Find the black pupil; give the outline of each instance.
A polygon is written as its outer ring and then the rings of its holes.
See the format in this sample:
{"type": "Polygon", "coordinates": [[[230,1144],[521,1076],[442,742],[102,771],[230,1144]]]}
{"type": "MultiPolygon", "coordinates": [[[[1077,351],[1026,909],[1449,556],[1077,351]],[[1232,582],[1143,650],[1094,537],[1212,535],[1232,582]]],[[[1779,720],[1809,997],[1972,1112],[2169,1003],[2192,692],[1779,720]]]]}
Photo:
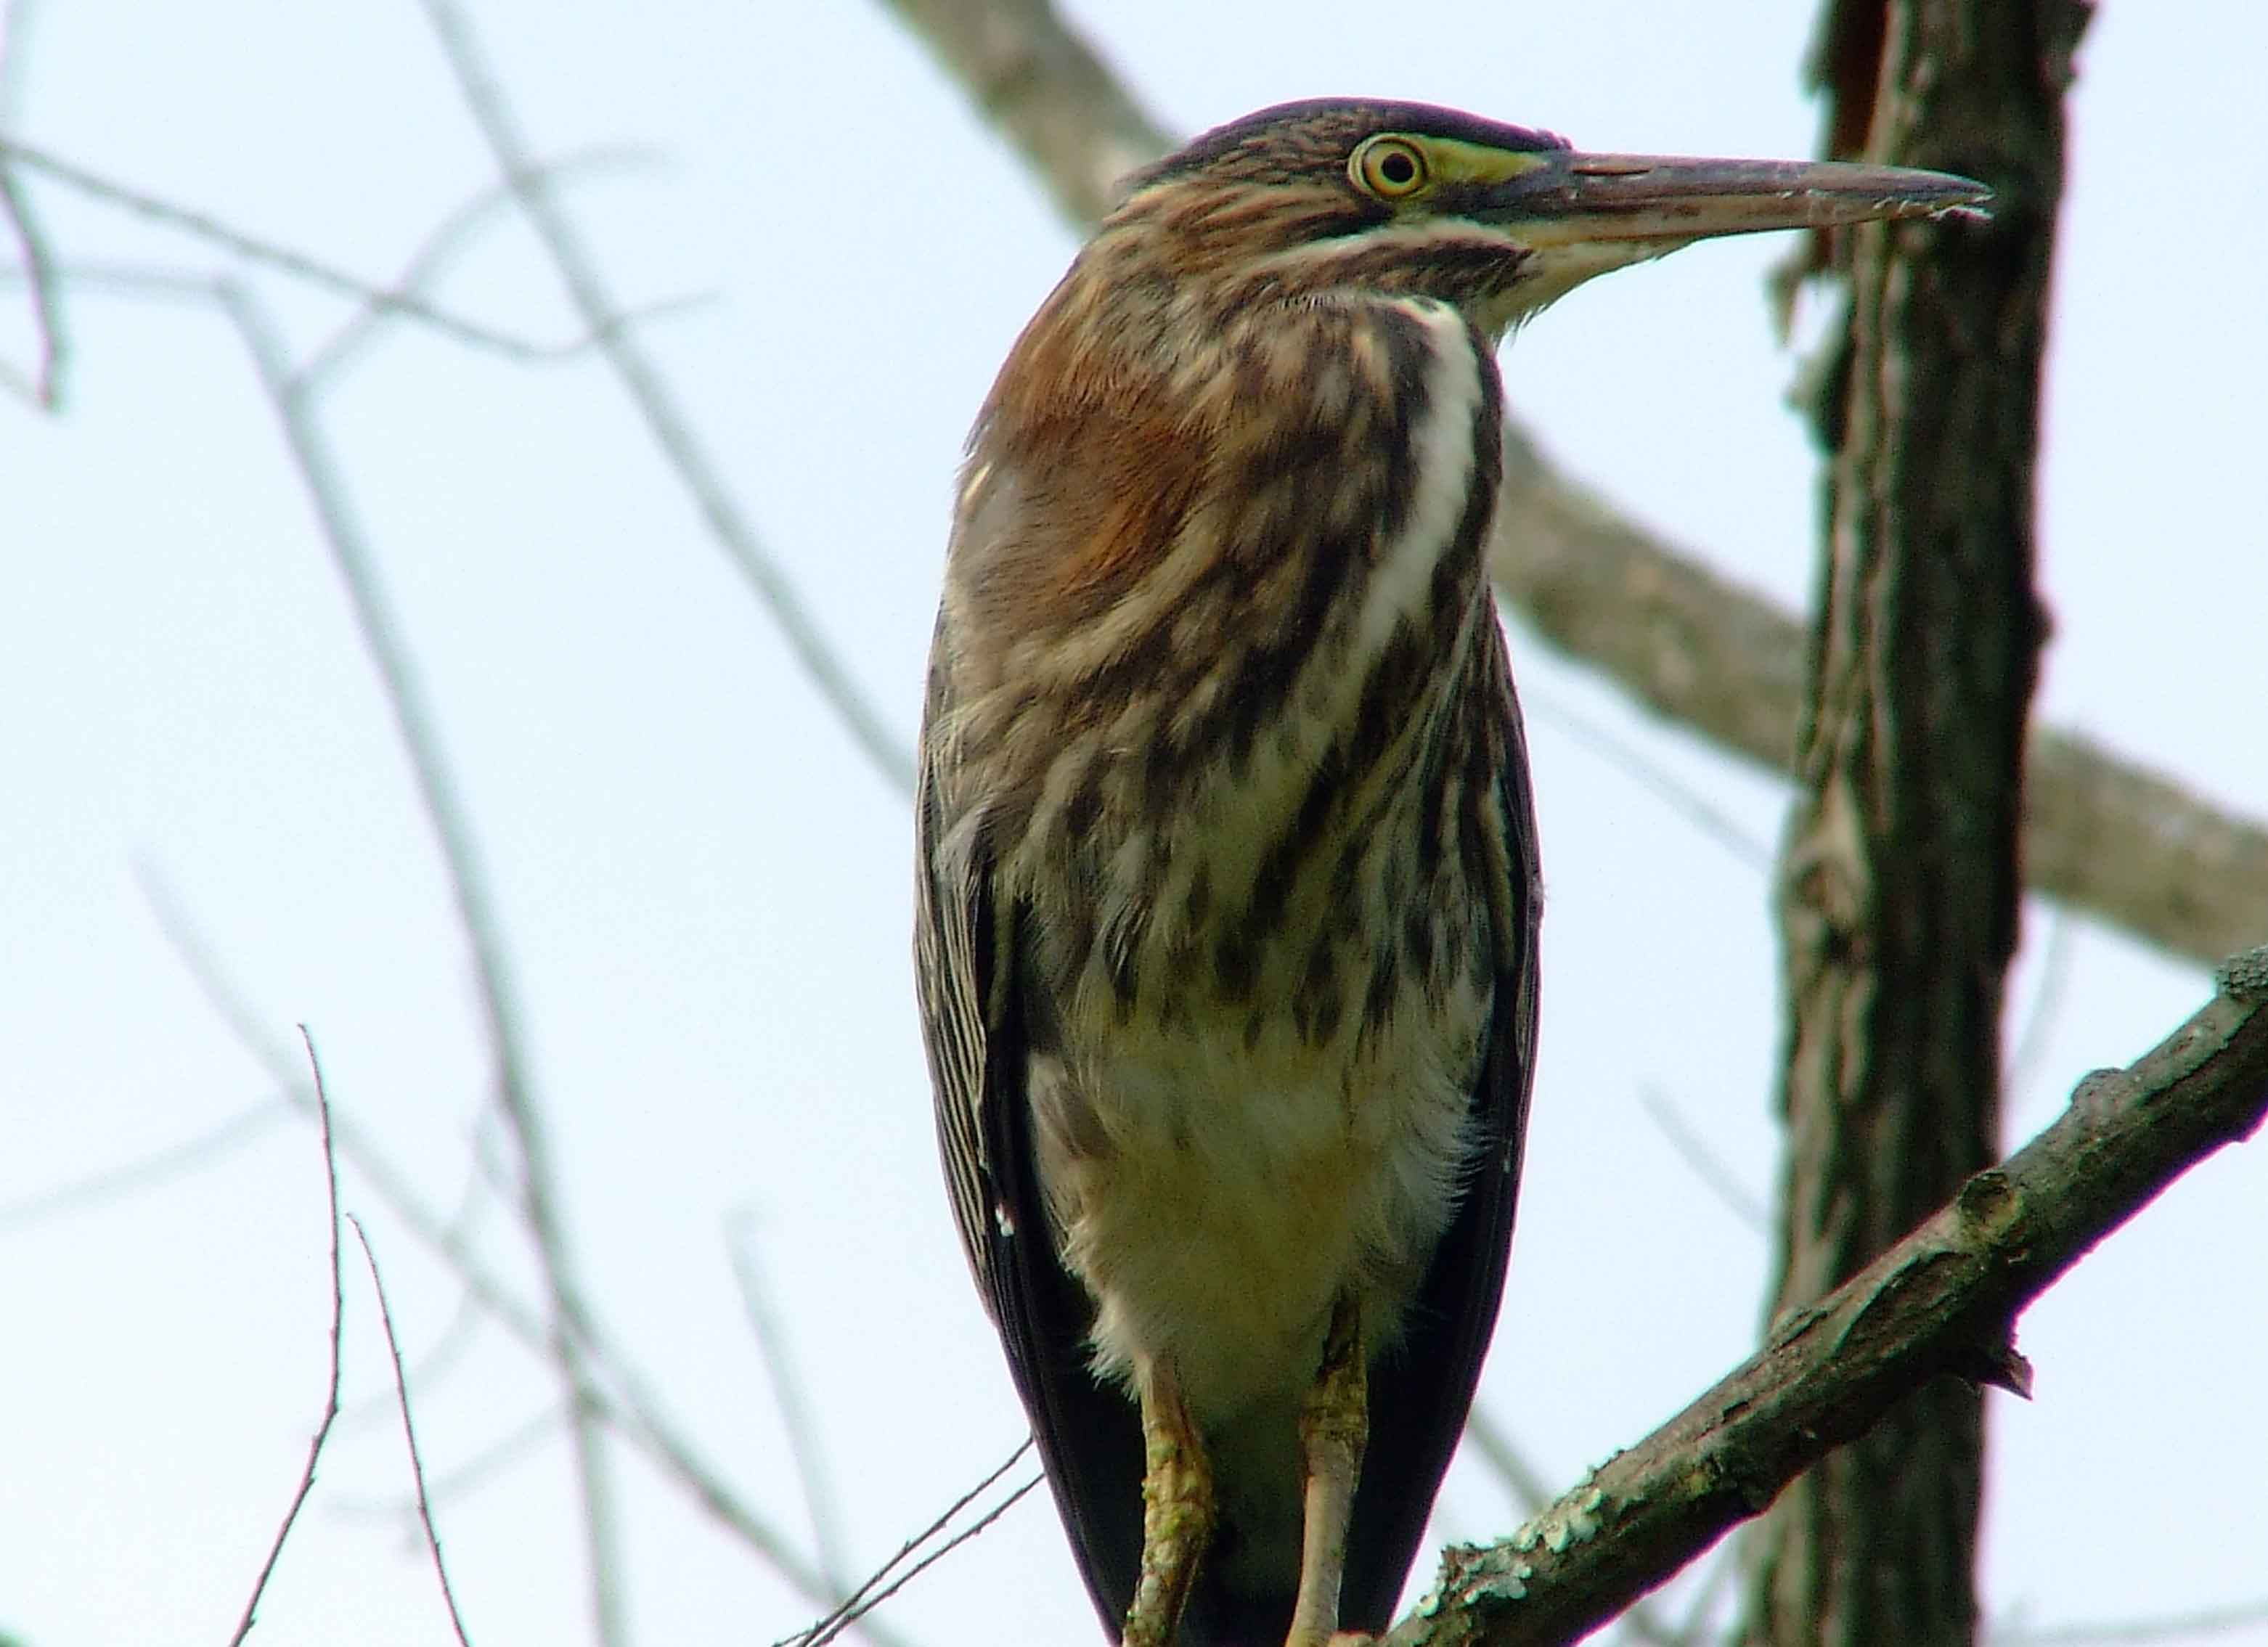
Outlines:
{"type": "Polygon", "coordinates": [[[1381,158],[1379,172],[1385,180],[1395,186],[1404,186],[1415,180],[1416,168],[1413,161],[1408,154],[1396,150],[1381,158]]]}

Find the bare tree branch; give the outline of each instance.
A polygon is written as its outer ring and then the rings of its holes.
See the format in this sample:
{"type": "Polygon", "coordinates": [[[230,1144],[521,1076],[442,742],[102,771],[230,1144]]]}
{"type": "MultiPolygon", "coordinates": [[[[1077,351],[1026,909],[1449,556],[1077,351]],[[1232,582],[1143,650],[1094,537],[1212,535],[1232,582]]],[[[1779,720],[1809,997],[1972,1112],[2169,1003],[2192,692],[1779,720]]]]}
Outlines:
{"type": "MultiPolygon", "coordinates": [[[[408,1370],[407,1381],[422,1392],[429,1392],[460,1364],[488,1323],[488,1311],[469,1288],[462,1288],[448,1320],[408,1370]]],[[[481,1210],[489,1204],[486,1181],[475,1171],[446,1232],[449,1241],[469,1250],[481,1210]]],[[[342,1412],[341,1424],[349,1430],[393,1418],[392,1401],[375,1393],[359,1407],[350,1402],[342,1412]]]]}
{"type": "Polygon", "coordinates": [[[894,1578],[896,1570],[944,1533],[959,1515],[1010,1471],[1034,1445],[1028,1436],[993,1470],[958,1497],[931,1522],[902,1544],[900,1549],[824,1616],[805,1629],[774,1643],[772,1647],[813,1647],[835,1638],[852,1624],[868,1621],[873,1610],[945,1554],[984,1530],[1045,1478],[1036,1474],[1027,1478],[971,1526],[952,1534],[894,1578]]]}
{"type": "Polygon", "coordinates": [[[1775,857],[1771,845],[1750,835],[1741,823],[1694,787],[1683,782],[1643,750],[1627,743],[1554,695],[1526,688],[1521,695],[1525,719],[1532,725],[1553,725],[1575,743],[1626,776],[1705,837],[1712,841],[1745,866],[1762,874],[1769,871],[1775,857]]]}
{"type": "MultiPolygon", "coordinates": [[[[35,364],[28,374],[0,361],[0,380],[44,411],[58,410],[67,343],[51,256],[25,189],[4,151],[0,151],[0,221],[5,222],[23,260],[23,276],[30,291],[36,348],[35,364]]],[[[33,0],[0,0],[0,135],[12,128],[25,54],[24,42],[33,11],[33,0]]]]}
{"type": "Polygon", "coordinates": [[[66,349],[56,276],[52,257],[33,213],[30,200],[4,150],[0,148],[0,221],[4,221],[22,258],[24,277],[30,293],[37,350],[34,367],[27,373],[0,361],[0,379],[42,410],[55,412],[61,405],[61,381],[66,349]]]}
{"type": "MultiPolygon", "coordinates": [[[[1550,1484],[1539,1469],[1498,1423],[1477,1406],[1469,1413],[1462,1440],[1495,1474],[1517,1504],[1523,1517],[1533,1517],[1553,1501],[1550,1484]]],[[[1633,1603],[1616,1622],[1631,1638],[1663,1647],[1673,1647],[1678,1634],[1656,1618],[1644,1599],[1633,1603]]]]}
{"type": "Polygon", "coordinates": [[[1650,1084],[1640,1087],[1638,1096],[1640,1106],[1674,1151],[1719,1203],[1750,1231],[1760,1234],[1769,1226],[1770,1217],[1762,1201],[1684,1117],[1671,1097],[1650,1084]]]}
{"type": "Polygon", "coordinates": [[[0,131],[5,131],[14,121],[22,79],[25,38],[29,32],[35,8],[34,0],[0,0],[0,131]]]}
{"type": "Polygon", "coordinates": [[[2268,945],[2224,964],[2214,998],[2125,1070],[2098,1070],[2079,1085],[2065,1114],[2019,1152],[1970,1179],[1950,1203],[1826,1299],[1776,1322],[1762,1349],[1636,1447],[1616,1456],[1507,1540],[1449,1551],[1433,1592],[1384,1639],[1387,1647],[1534,1647],[1572,1641],[1606,1621],[1772,1501],[1786,1483],[1832,1448],[1865,1431],[1896,1402],[1942,1373],[2001,1382],[2014,1364],[2007,1338],[2016,1314],[2102,1240],[2208,1155],[2257,1131],[2268,1115],[2268,945]]]}
{"type": "Polygon", "coordinates": [[[54,179],[84,195],[168,228],[182,232],[250,262],[270,268],[318,287],[382,310],[411,316],[466,344],[527,363],[565,358],[589,346],[586,339],[553,346],[531,342],[438,309],[410,293],[390,291],[298,251],[238,229],[210,216],[146,194],[93,173],[20,139],[0,136],[0,162],[54,179]]]}
{"type": "Polygon", "coordinates": [[[1506,1431],[1477,1404],[1469,1415],[1464,1438],[1514,1501],[1523,1516],[1533,1515],[1551,1502],[1553,1496],[1548,1481],[1506,1431]]]}
{"type": "Polygon", "coordinates": [[[412,1472],[416,1511],[430,1558],[446,1604],[459,1647],[469,1647],[461,1615],[448,1577],[432,1515],[423,1466],[415,1431],[401,1350],[381,1276],[367,1235],[359,1219],[350,1213],[348,1217],[364,1255],[377,1299],[381,1323],[391,1361],[401,1420],[412,1472]]]}
{"type": "MultiPolygon", "coordinates": [[[[467,1494],[500,1476],[549,1443],[567,1417],[563,1407],[543,1408],[426,1482],[429,1504],[439,1504],[467,1494]]],[[[416,1521],[420,1511],[414,1500],[406,1504],[394,1496],[342,1496],[330,1506],[334,1514],[348,1518],[416,1521]]],[[[415,1380],[412,1374],[403,1383],[415,1380]]]]}
{"type": "Polygon", "coordinates": [[[1050,0],[884,0],[932,51],[948,76],[966,91],[986,122],[1001,129],[1031,164],[1061,213],[1074,224],[1090,225],[1107,213],[1123,174],[1158,158],[1174,140],[1138,103],[1116,75],[1078,33],[1062,23],[1050,0]]]}
{"type": "MultiPolygon", "coordinates": [[[[425,290],[482,230],[515,204],[510,187],[497,184],[460,205],[430,232],[391,287],[374,290],[363,298],[352,316],[298,367],[294,381],[311,389],[323,383],[392,321],[423,318],[413,305],[423,305],[425,290]]],[[[627,151],[609,150],[563,157],[547,168],[553,180],[606,168],[650,163],[652,158],[627,151]]],[[[567,347],[560,355],[582,352],[593,340],[587,337],[567,347]]],[[[651,318],[653,309],[640,310],[638,318],[651,318]]]]}
{"type": "Polygon", "coordinates": [[[324,1411],[310,1443],[307,1459],[291,1503],[272,1542],[228,1647],[239,1647],[254,1627],[258,1607],[298,1517],[313,1489],[319,1460],[340,1408],[341,1364],[343,1312],[337,1161],[328,1094],[313,1039],[303,1024],[299,1028],[311,1076],[313,1099],[321,1126],[321,1142],[326,1174],[330,1241],[331,1318],[328,1389],[324,1411]]]}
{"type": "Polygon", "coordinates": [[[2202,961],[2257,941],[2268,931],[2268,828],[2202,801],[2173,781],[2100,747],[2082,736],[2050,730],[2035,732],[2026,768],[2023,850],[2028,884],[2170,951],[2202,961]]]}
{"type": "Polygon", "coordinates": [[[2039,949],[2039,978],[2006,1056],[2002,1086],[2011,1108],[2018,1107],[2027,1086],[2040,1071],[2050,1042],[2050,1032],[2061,1008],[2070,978],[2073,953],[2072,923],[2066,909],[2051,907],[2039,949]]]}
{"type": "Polygon", "coordinates": [[[808,1401],[790,1343],[787,1326],[773,1305],[759,1254],[754,1217],[745,1216],[731,1220],[725,1234],[729,1261],[789,1444],[813,1536],[814,1548],[821,1573],[838,1592],[847,1592],[849,1569],[843,1556],[839,1512],[831,1473],[821,1444],[816,1415],[808,1401]]]}
{"type": "Polygon", "coordinates": [[[878,1607],[956,1548],[979,1536],[1042,1483],[1042,1475],[1035,1474],[1019,1484],[976,1520],[952,1535],[884,1587],[807,1636],[798,1639],[798,1647],[822,1647],[862,1623],[878,1607]]]}
{"type": "MultiPolygon", "coordinates": [[[[1500,594],[1550,643],[1609,676],[1646,706],[1727,750],[1785,775],[1792,768],[1802,680],[1803,631],[1793,618],[1629,518],[1552,465],[1513,418],[1506,419],[1506,472],[1490,562],[1500,594]]],[[[2036,732],[2027,761],[2022,851],[2028,886],[2122,927],[2141,939],[2205,964],[2268,936],[2268,827],[2228,812],[2071,732],[2036,732]]],[[[1013,143],[1068,219],[1086,227],[1108,207],[1109,169],[1156,158],[1171,143],[1048,0],[887,0],[968,93],[979,114],[1013,143]]]]}
{"type": "Polygon", "coordinates": [[[121,1165],[0,1206],[0,1233],[12,1233],[55,1217],[104,1206],[122,1197],[144,1193],[157,1185],[209,1165],[256,1136],[286,1114],[285,1100],[273,1096],[255,1101],[195,1136],[121,1165]]]}
{"type": "Polygon", "coordinates": [[[865,754],[903,796],[911,796],[914,769],[910,752],[900,735],[886,724],[859,687],[849,665],[823,635],[784,569],[758,540],[712,459],[647,353],[616,321],[619,312],[585,240],[556,201],[510,107],[455,0],[421,0],[466,103],[531,226],[556,268],[571,300],[596,335],[596,345],[640,413],[658,447],[696,504],[712,535],[778,624],[794,657],[865,754]]]}

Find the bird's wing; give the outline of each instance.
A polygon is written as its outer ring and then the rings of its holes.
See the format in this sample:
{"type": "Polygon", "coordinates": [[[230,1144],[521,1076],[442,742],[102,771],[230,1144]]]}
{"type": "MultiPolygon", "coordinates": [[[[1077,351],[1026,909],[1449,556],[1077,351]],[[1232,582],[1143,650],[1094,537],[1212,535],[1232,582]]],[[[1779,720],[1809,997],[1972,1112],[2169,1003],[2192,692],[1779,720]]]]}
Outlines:
{"type": "Polygon", "coordinates": [[[1497,958],[1491,1039],[1472,1099],[1476,1148],[1472,1180],[1421,1285],[1401,1349],[1372,1369],[1368,1404],[1370,1430],[1353,1514],[1341,1603],[1342,1629],[1385,1631],[1425,1531],[1430,1508],[1461,1436],[1497,1318],[1511,1240],[1535,1061],[1541,885],[1536,833],[1524,736],[1500,631],[1491,622],[1486,666],[1496,679],[1476,680],[1466,703],[1478,715],[1502,702],[1508,712],[1481,734],[1500,739],[1498,783],[1483,828],[1501,848],[1503,901],[1493,914],[1497,958]]]}
{"type": "MultiPolygon", "coordinates": [[[[1014,909],[998,907],[989,846],[977,830],[947,842],[939,787],[940,740],[929,738],[917,796],[917,971],[939,1140],[955,1222],[987,1307],[995,1320],[1080,1569],[1113,1641],[1132,1597],[1140,1563],[1143,1452],[1137,1410],[1125,1395],[1098,1382],[1088,1366],[1093,1309],[1083,1290],[1060,1262],[1035,1171],[1024,1088],[1027,1045],[1017,1010],[1018,925],[1014,909]]],[[[932,675],[930,720],[943,714],[941,670],[932,675]]]]}

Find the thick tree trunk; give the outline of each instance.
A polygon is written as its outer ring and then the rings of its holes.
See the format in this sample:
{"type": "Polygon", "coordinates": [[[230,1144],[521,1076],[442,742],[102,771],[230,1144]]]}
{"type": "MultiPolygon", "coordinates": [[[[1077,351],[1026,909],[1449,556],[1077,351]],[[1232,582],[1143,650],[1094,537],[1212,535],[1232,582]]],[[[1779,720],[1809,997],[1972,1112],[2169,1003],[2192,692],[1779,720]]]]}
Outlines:
{"type": "MultiPolygon", "coordinates": [[[[1823,577],[1797,764],[1800,790],[1785,847],[1778,887],[1790,1011],[1783,1094],[1790,1136],[1776,1313],[1815,1302],[1901,1237],[1996,1157],[2003,982],[2016,941],[2024,732],[2043,625],[2033,591],[2033,474],[2050,261],[2063,168],[2061,100],[2085,8],[2069,0],[1829,0],[1822,55],[1831,151],[1975,175],[1996,189],[1992,219],[1866,231],[1851,238],[1851,313],[1819,405],[1830,467],[1823,577]]],[[[1975,1636],[1974,1553],[1982,1481],[1982,1399],[1973,1387],[1940,1379],[1869,1436],[1827,1459],[1784,1495],[1755,1537],[1749,1636],[1771,1645],[1969,1643],[1975,1636]]]]}

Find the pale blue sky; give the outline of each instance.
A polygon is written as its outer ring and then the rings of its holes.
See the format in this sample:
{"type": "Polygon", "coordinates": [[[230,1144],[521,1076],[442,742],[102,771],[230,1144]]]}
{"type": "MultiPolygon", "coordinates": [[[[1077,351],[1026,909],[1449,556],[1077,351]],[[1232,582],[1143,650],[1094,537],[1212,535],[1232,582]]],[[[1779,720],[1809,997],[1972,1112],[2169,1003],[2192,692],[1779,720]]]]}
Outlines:
{"type": "MultiPolygon", "coordinates": [[[[800,1538],[785,1440],[732,1285],[723,1227],[747,1209],[811,1386],[858,1570],[883,1557],[999,1458],[1022,1430],[945,1213],[917,1051],[905,813],[788,660],[594,362],[528,370],[399,327],[339,379],[321,408],[438,709],[505,917],[591,1287],[647,1376],[730,1477],[800,1538]]],[[[199,923],[271,1031],[316,1033],[338,1103],[453,1209],[472,1175],[475,1136],[494,1152],[467,967],[445,886],[364,655],[272,419],[232,332],[210,310],[73,293],[69,406],[59,420],[0,401],[0,1208],[202,1133],[269,1090],[161,940],[133,866],[152,865],[199,923]]],[[[1012,335],[1073,246],[1016,163],[878,6],[483,4],[474,11],[542,153],[633,147],[659,159],[570,184],[615,290],[633,301],[708,299],[644,332],[760,531],[891,725],[909,740],[961,437],[1012,335]]],[[[1482,1400],[1555,1476],[1633,1439],[1727,1367],[1751,1341],[1765,1267],[1762,1240],[1711,1195],[1646,1117],[1650,1089],[1762,1195],[1772,1180],[1776,955],[1759,872],[1665,805],[1572,729],[1606,729],[1772,840],[1778,785],[1662,730],[1519,631],[1550,888],[1543,1067],[1505,1321],[1482,1400]]],[[[2055,623],[2043,709],[2252,814],[2268,814],[2258,526],[2268,10],[2104,7],[2082,58],[2049,390],[2042,572],[2055,623]]],[[[310,1130],[283,1120],[202,1169],[99,1210],[0,1228],[0,1625],[37,1647],[225,1641],[300,1465],[324,1380],[328,1309],[320,1162],[310,1130]]],[[[2037,1401],[1992,1400],[1987,1593],[1996,1614],[2035,1624],[2168,1612],[2260,1595],[2268,1150],[2232,1152],[2181,1185],[2024,1320],[2037,1401]]],[[[80,164],[379,279],[491,175],[416,7],[47,0],[34,12],[15,119],[25,136],[80,164]]],[[[1079,9],[1160,116],[1182,129],[1299,94],[1363,92],[1452,103],[1618,150],[1801,155],[1812,147],[1797,66],[1813,7],[1219,4],[1079,9]]],[[[1544,317],[1507,357],[1510,392],[1572,469],[1717,563],[1792,605],[1808,594],[1813,468],[1760,282],[1785,246],[1725,244],[1614,277],[1544,317]]],[[[431,1578],[394,1521],[356,1515],[405,1484],[374,1312],[350,1266],[346,1383],[352,1412],[255,1638],[268,1643],[434,1643],[445,1638],[431,1578]]],[[[482,1647],[585,1639],[566,1452],[553,1443],[440,1508],[460,1598],[482,1647]]],[[[630,1616],[644,1642],[773,1641],[811,1612],[639,1462],[618,1470],[630,1616]]],[[[2078,920],[2040,1054],[2013,1096],[2012,1141],[2052,1114],[2088,1069],[2126,1062],[2204,996],[2198,972],[2078,920]]],[[[1052,1511],[1035,1500],[923,1581],[889,1612],[924,1646],[1094,1639],[1052,1511]]],[[[556,1398],[541,1370],[490,1329],[420,1393],[418,1413],[438,1471],[510,1434],[556,1398]]],[[[572,329],[532,243],[495,231],[440,294],[500,328],[557,338],[572,329]]],[[[448,1333],[459,1291],[351,1173],[413,1358],[448,1333]]],[[[208,250],[33,184],[65,257],[213,269],[208,250]]],[[[1517,1519],[1484,1474],[1453,1473],[1438,1527],[1480,1538],[1517,1519]]],[[[343,313],[335,301],[256,276],[298,349],[320,342],[343,313]]],[[[481,1248],[510,1280],[533,1275],[491,1196],[481,1248]]],[[[2035,1000],[2047,911],[2029,909],[2016,1013],[2035,1000]]],[[[15,293],[0,294],[0,350],[26,359],[31,336],[15,293]]]]}

